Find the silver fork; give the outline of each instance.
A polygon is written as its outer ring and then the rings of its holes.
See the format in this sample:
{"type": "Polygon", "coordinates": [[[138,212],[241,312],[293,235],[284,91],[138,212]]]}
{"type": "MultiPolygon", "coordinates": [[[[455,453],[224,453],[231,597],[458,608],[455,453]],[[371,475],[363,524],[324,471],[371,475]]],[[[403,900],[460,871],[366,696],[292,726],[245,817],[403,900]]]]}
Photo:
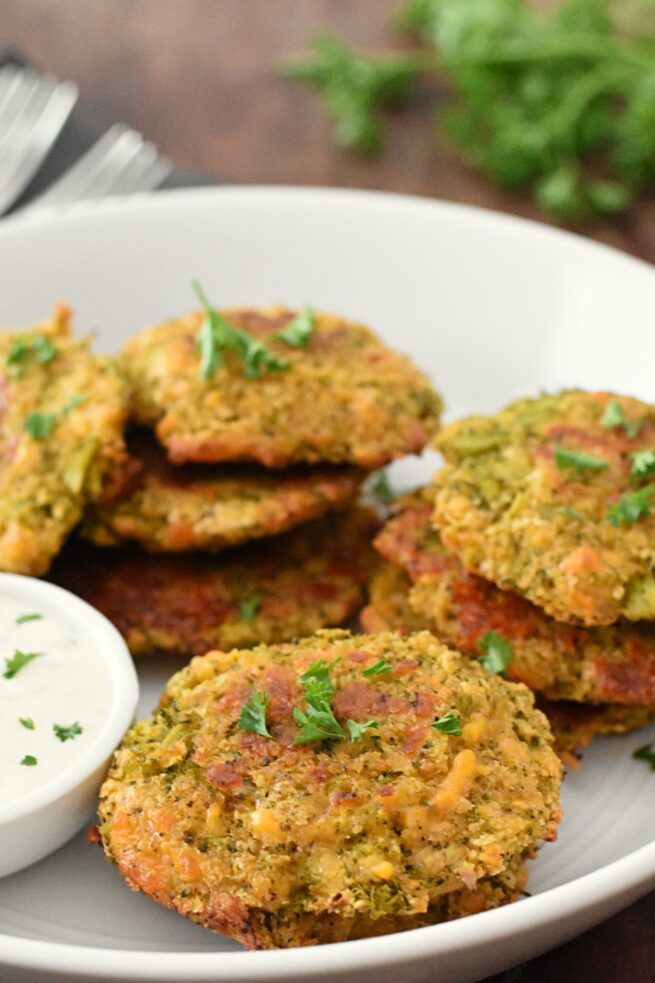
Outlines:
{"type": "Polygon", "coordinates": [[[7,211],[25,189],[52,147],[78,98],[78,89],[71,82],[60,82],[50,76],[16,66],[6,66],[0,70],[0,215],[7,211]]]}
{"type": "Polygon", "coordinates": [[[137,132],[122,124],[116,124],[109,129],[88,151],[42,194],[31,201],[21,210],[21,214],[46,209],[62,209],[77,201],[85,199],[97,199],[112,195],[126,195],[141,191],[152,190],[160,185],[173,168],[172,163],[158,152],[154,144],[148,142],[137,132]]]}

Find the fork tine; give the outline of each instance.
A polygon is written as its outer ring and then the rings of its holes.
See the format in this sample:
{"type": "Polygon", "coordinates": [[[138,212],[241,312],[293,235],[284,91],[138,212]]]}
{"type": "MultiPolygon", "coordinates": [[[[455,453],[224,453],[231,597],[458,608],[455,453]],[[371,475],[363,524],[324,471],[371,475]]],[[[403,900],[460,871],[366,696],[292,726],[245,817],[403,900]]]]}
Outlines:
{"type": "Polygon", "coordinates": [[[28,204],[23,211],[29,211],[47,207],[60,208],[82,199],[96,199],[109,195],[134,193],[139,190],[151,190],[160,184],[172,168],[172,164],[159,155],[155,146],[145,141],[139,133],[121,124],[116,124],[57,182],[41,196],[28,204]]]}
{"type": "Polygon", "coordinates": [[[41,76],[30,70],[7,68],[0,71],[0,196],[0,215],[11,205],[27,186],[52,147],[78,98],[77,88],[71,83],[61,83],[50,76],[41,76]]]}

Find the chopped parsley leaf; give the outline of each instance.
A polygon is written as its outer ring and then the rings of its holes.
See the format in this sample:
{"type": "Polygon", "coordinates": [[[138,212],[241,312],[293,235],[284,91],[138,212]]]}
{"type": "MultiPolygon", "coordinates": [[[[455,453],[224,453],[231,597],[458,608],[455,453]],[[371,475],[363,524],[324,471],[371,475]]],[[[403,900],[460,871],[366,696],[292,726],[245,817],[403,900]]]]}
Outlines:
{"type": "Polygon", "coordinates": [[[306,304],[288,323],[283,329],[278,332],[276,337],[281,341],[291,347],[307,347],[315,327],[315,315],[312,307],[306,304]]]}
{"type": "Polygon", "coordinates": [[[305,691],[305,697],[308,707],[306,712],[294,707],[293,713],[294,719],[301,729],[292,746],[327,739],[342,739],[344,735],[343,729],[333,714],[331,703],[336,688],[329,674],[331,669],[338,660],[329,663],[323,659],[318,659],[299,677],[305,691]]]}
{"type": "Polygon", "coordinates": [[[34,730],[35,726],[34,721],[30,718],[19,718],[19,723],[25,728],[29,730],[34,730]]]}
{"type": "Polygon", "coordinates": [[[388,505],[394,500],[395,494],[390,484],[386,470],[382,469],[374,475],[371,485],[371,493],[383,504],[388,505]]]}
{"type": "Polygon", "coordinates": [[[655,449],[648,449],[631,453],[632,461],[632,466],[630,476],[634,479],[646,478],[655,475],[655,449]]]}
{"type": "Polygon", "coordinates": [[[294,707],[293,712],[294,719],[300,728],[300,732],[293,742],[292,746],[328,739],[342,739],[344,735],[343,729],[336,719],[329,705],[325,704],[319,707],[310,704],[306,712],[294,707]]]}
{"type": "Polygon", "coordinates": [[[240,729],[246,731],[270,738],[271,736],[266,725],[266,711],[270,701],[268,692],[259,693],[253,690],[252,696],[242,707],[238,722],[240,729]]]}
{"type": "Polygon", "coordinates": [[[513,659],[514,653],[512,645],[501,635],[493,630],[485,634],[480,640],[479,645],[485,654],[480,659],[481,664],[489,671],[498,674],[502,674],[507,668],[513,659]]]}
{"type": "Polygon", "coordinates": [[[3,674],[4,678],[9,679],[14,678],[20,670],[36,658],[43,656],[43,653],[24,653],[16,649],[12,658],[5,658],[5,670],[3,674]]]}
{"type": "Polygon", "coordinates": [[[38,335],[32,344],[32,346],[37,362],[44,364],[49,363],[58,353],[58,348],[46,336],[38,335]]]}
{"type": "Polygon", "coordinates": [[[555,461],[558,467],[562,469],[569,468],[575,468],[578,472],[591,471],[600,471],[608,468],[608,462],[602,458],[580,451],[568,450],[564,448],[557,448],[555,455],[555,461]]]}
{"type": "Polygon", "coordinates": [[[43,615],[39,613],[30,613],[19,616],[15,619],[15,623],[20,625],[24,623],[36,620],[41,620],[43,617],[43,615]]]}
{"type": "Polygon", "coordinates": [[[37,335],[31,342],[18,338],[13,343],[7,358],[7,365],[22,365],[34,359],[41,364],[48,364],[58,353],[58,348],[45,335],[37,335]]]}
{"type": "Polygon", "coordinates": [[[210,304],[199,282],[194,280],[193,288],[205,311],[205,319],[198,334],[197,343],[201,355],[200,378],[204,380],[211,378],[223,363],[222,352],[229,350],[235,351],[243,360],[245,374],[249,378],[259,378],[265,370],[280,371],[287,369],[289,364],[267,348],[264,344],[230,323],[210,304]]]}
{"type": "Polygon", "coordinates": [[[393,672],[393,665],[384,658],[362,671],[362,675],[368,677],[377,675],[386,674],[393,672]]]}
{"type": "Polygon", "coordinates": [[[261,597],[258,595],[252,595],[252,596],[239,602],[239,610],[240,616],[243,621],[251,621],[260,609],[262,601],[261,597]]]}
{"type": "Polygon", "coordinates": [[[634,751],[633,756],[634,759],[646,761],[650,765],[651,770],[655,771],[655,751],[653,751],[651,744],[647,744],[634,751]]]}
{"type": "Polygon", "coordinates": [[[630,439],[634,438],[638,433],[641,427],[640,421],[629,421],[625,418],[622,407],[618,401],[614,401],[608,404],[601,418],[601,425],[606,428],[622,428],[626,434],[630,439]]]}
{"type": "Polygon", "coordinates": [[[300,677],[300,681],[305,690],[305,697],[308,703],[318,709],[324,704],[330,703],[335,691],[335,686],[329,674],[330,670],[337,660],[330,663],[323,659],[319,659],[310,665],[306,671],[300,677]]]}
{"type": "Polygon", "coordinates": [[[438,731],[445,734],[460,736],[462,732],[460,722],[454,711],[447,711],[442,717],[435,720],[431,726],[438,731]]]}
{"type": "Polygon", "coordinates": [[[367,731],[378,727],[377,721],[373,719],[360,723],[357,722],[351,719],[347,719],[346,725],[351,743],[357,740],[362,740],[367,731]]]}
{"type": "Polygon", "coordinates": [[[56,425],[57,421],[56,416],[50,413],[45,413],[33,412],[26,417],[23,423],[23,430],[35,439],[42,440],[48,437],[56,425]]]}
{"type": "Polygon", "coordinates": [[[652,496],[655,491],[655,487],[649,484],[631,494],[624,494],[618,502],[610,507],[607,518],[612,526],[619,527],[623,524],[632,524],[642,517],[650,514],[652,507],[652,496]]]}
{"type": "Polygon", "coordinates": [[[77,721],[67,727],[57,724],[53,724],[53,730],[55,735],[60,741],[65,742],[73,739],[83,733],[83,729],[77,721]]]}
{"type": "Polygon", "coordinates": [[[38,761],[36,757],[28,754],[24,756],[20,763],[21,765],[26,766],[34,766],[38,764],[38,761]]]}
{"type": "Polygon", "coordinates": [[[66,417],[76,408],[87,400],[87,396],[83,394],[74,394],[69,399],[63,409],[63,413],[66,417]]]}

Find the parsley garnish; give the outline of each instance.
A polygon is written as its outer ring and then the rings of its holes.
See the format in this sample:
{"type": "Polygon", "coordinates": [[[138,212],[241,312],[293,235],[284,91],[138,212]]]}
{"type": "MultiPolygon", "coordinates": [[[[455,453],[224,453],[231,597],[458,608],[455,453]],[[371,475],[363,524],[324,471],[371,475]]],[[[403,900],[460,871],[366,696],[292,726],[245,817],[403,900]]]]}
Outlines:
{"type": "Polygon", "coordinates": [[[243,621],[251,621],[260,609],[262,601],[261,597],[258,595],[252,595],[252,596],[239,602],[239,610],[240,616],[243,621]]]}
{"type": "Polygon", "coordinates": [[[5,670],[3,674],[5,679],[10,679],[15,677],[19,671],[36,658],[43,656],[43,653],[24,653],[16,649],[12,658],[5,658],[5,670]]]}
{"type": "Polygon", "coordinates": [[[63,414],[67,416],[76,408],[87,400],[88,396],[81,394],[74,394],[69,399],[63,409],[63,414]]]}
{"type": "Polygon", "coordinates": [[[200,284],[194,280],[193,288],[204,309],[206,315],[197,338],[197,344],[201,354],[200,377],[205,380],[211,378],[223,363],[222,353],[229,350],[236,352],[243,360],[245,374],[249,378],[259,378],[265,370],[272,371],[281,371],[289,368],[289,362],[280,358],[263,344],[226,320],[209,302],[200,284]]]}
{"type": "Polygon", "coordinates": [[[48,437],[56,425],[57,421],[55,415],[50,413],[45,413],[33,412],[26,417],[23,423],[23,430],[35,439],[42,440],[48,437]]]}
{"type": "Polygon", "coordinates": [[[19,718],[20,724],[25,728],[29,730],[34,730],[35,726],[34,721],[30,718],[19,718]]]}
{"type": "Polygon", "coordinates": [[[639,432],[641,425],[638,421],[629,421],[625,418],[622,407],[618,401],[614,401],[608,404],[601,418],[601,425],[606,428],[622,428],[626,434],[630,439],[634,438],[639,432]]]}
{"type": "Polygon", "coordinates": [[[261,735],[267,737],[271,737],[266,725],[266,711],[270,701],[269,695],[266,691],[260,694],[255,690],[250,698],[243,706],[239,718],[239,726],[242,730],[261,735]]]}
{"type": "Polygon", "coordinates": [[[654,485],[647,485],[633,493],[623,495],[617,504],[611,505],[608,514],[608,520],[612,526],[619,527],[623,524],[634,524],[640,517],[649,515],[652,507],[652,497],[655,490],[654,485]]]}
{"type": "Polygon", "coordinates": [[[57,724],[53,724],[53,730],[55,735],[60,741],[65,742],[73,739],[83,733],[83,729],[77,721],[67,727],[57,724]]]}
{"type": "Polygon", "coordinates": [[[293,716],[300,729],[300,733],[291,746],[325,739],[342,739],[345,733],[334,716],[331,705],[335,690],[335,686],[329,674],[338,659],[330,663],[323,659],[319,659],[310,665],[300,677],[300,681],[305,691],[305,698],[308,705],[307,712],[294,707],[293,716]]]}
{"type": "Polygon", "coordinates": [[[632,459],[631,478],[638,479],[654,476],[655,472],[655,449],[648,449],[646,450],[638,451],[631,454],[632,459]]]}
{"type": "Polygon", "coordinates": [[[387,473],[383,468],[373,476],[371,487],[371,493],[383,504],[388,505],[394,500],[395,495],[390,485],[387,473]]]}
{"type": "Polygon", "coordinates": [[[485,634],[479,641],[480,648],[486,653],[480,659],[481,664],[489,671],[497,674],[501,674],[507,669],[513,658],[514,652],[512,645],[501,635],[493,630],[485,634]]]}
{"type": "Polygon", "coordinates": [[[28,622],[36,620],[41,620],[43,617],[43,615],[38,613],[30,613],[19,616],[15,619],[15,623],[19,625],[28,622]]]}
{"type": "Polygon", "coordinates": [[[456,715],[453,711],[449,711],[441,717],[435,720],[431,726],[439,732],[446,734],[459,736],[462,732],[460,722],[456,715]]]}
{"type": "Polygon", "coordinates": [[[555,455],[555,461],[558,467],[562,469],[569,468],[574,468],[581,473],[588,470],[595,471],[600,471],[608,468],[608,462],[602,458],[580,451],[570,450],[563,448],[557,448],[555,455]]]}
{"type": "Polygon", "coordinates": [[[34,359],[41,364],[48,364],[58,353],[58,348],[46,336],[38,335],[30,342],[23,339],[16,339],[13,343],[8,355],[7,360],[7,365],[21,365],[34,359]]]}
{"type": "Polygon", "coordinates": [[[344,735],[343,729],[336,719],[329,705],[315,706],[310,704],[306,712],[297,708],[293,708],[294,719],[300,728],[300,732],[293,742],[292,746],[328,739],[342,739],[344,735]]]}
{"type": "Polygon", "coordinates": [[[383,658],[363,671],[361,674],[367,677],[383,674],[387,674],[393,672],[393,665],[387,660],[383,658]]]}
{"type": "Polygon", "coordinates": [[[21,765],[26,766],[34,766],[38,764],[38,761],[36,757],[28,754],[24,756],[20,763],[21,765]]]}
{"type": "Polygon", "coordinates": [[[346,725],[351,743],[357,740],[362,740],[367,731],[378,727],[378,723],[373,719],[360,723],[357,722],[351,719],[347,719],[346,725]]]}
{"type": "Polygon", "coordinates": [[[655,752],[650,744],[647,744],[634,751],[633,758],[645,761],[651,766],[651,770],[655,771],[655,752]]]}
{"type": "Polygon", "coordinates": [[[291,347],[305,347],[308,345],[315,327],[315,315],[312,307],[306,304],[285,327],[277,333],[277,338],[291,347]]]}

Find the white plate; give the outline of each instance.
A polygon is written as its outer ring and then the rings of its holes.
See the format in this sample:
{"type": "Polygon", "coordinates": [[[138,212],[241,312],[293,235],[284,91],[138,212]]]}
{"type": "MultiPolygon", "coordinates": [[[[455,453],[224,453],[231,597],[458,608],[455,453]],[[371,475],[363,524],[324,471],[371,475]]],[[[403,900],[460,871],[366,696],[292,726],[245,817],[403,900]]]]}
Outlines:
{"type": "MultiPolygon", "coordinates": [[[[292,189],[232,188],[171,193],[81,209],[61,219],[6,221],[0,229],[0,323],[25,323],[44,315],[56,299],[68,299],[76,308],[80,330],[97,329],[99,348],[113,350],[133,329],[194,305],[189,280],[198,276],[216,304],[284,302],[293,305],[306,302],[370,322],[386,339],[432,372],[448,403],[449,415],[496,408],[512,397],[577,384],[653,397],[655,273],[650,267],[601,246],[542,226],[474,209],[417,199],[356,192],[292,189]]],[[[564,941],[623,907],[655,885],[655,845],[651,821],[655,811],[655,776],[630,753],[655,732],[595,743],[580,771],[567,778],[564,791],[565,818],[558,843],[545,848],[532,868],[531,896],[508,907],[455,922],[403,934],[312,949],[247,953],[129,891],[98,850],[79,838],[46,861],[0,883],[0,958],[12,982],[55,970],[65,978],[242,981],[323,980],[464,982],[491,974],[564,941]]],[[[150,707],[173,664],[142,668],[145,708],[150,707]]],[[[433,459],[396,466],[393,481],[406,485],[430,475],[433,459]]]]}

